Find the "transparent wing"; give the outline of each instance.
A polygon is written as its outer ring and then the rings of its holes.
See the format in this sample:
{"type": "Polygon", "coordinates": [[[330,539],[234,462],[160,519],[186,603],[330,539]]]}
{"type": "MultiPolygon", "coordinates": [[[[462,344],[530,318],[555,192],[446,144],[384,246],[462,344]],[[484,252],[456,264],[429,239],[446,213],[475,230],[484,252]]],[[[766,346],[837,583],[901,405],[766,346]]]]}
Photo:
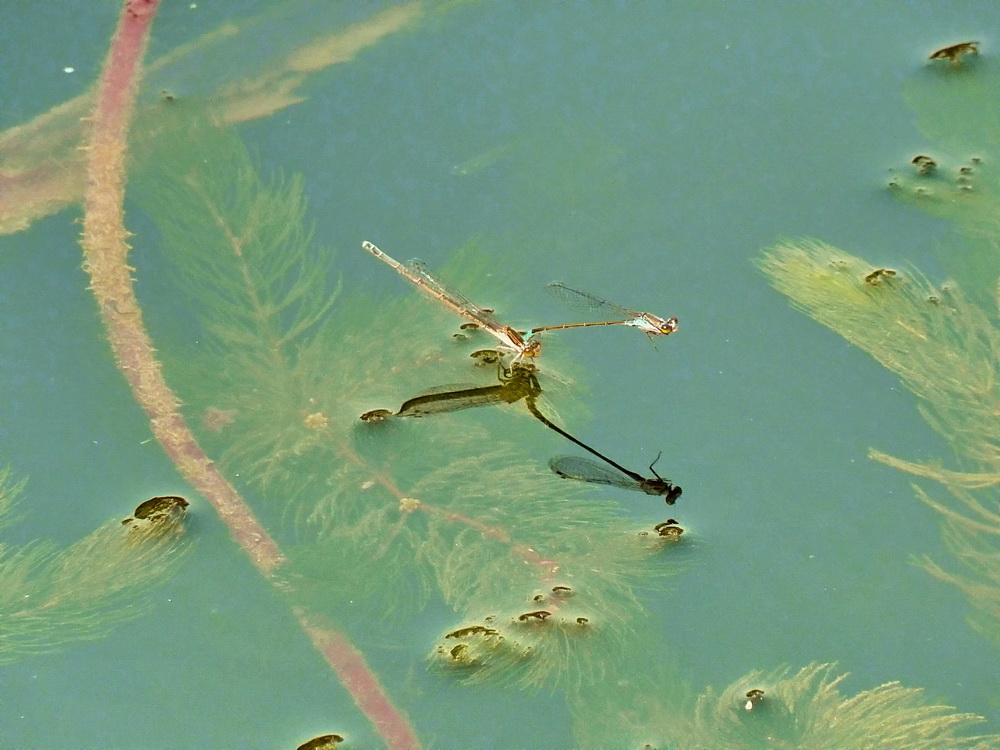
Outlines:
{"type": "Polygon", "coordinates": [[[477,305],[460,293],[446,285],[430,273],[425,263],[418,259],[411,259],[404,264],[409,272],[418,277],[431,289],[446,298],[458,307],[466,311],[469,316],[479,321],[488,327],[494,326],[502,329],[503,325],[494,316],[492,312],[477,305]]]}
{"type": "Polygon", "coordinates": [[[618,316],[625,318],[630,318],[639,315],[639,313],[589,293],[574,289],[557,280],[546,285],[550,294],[568,304],[579,309],[598,311],[603,311],[611,317],[618,316]]]}
{"type": "Polygon", "coordinates": [[[610,485],[632,490],[640,490],[639,482],[609,467],[588,458],[573,456],[557,456],[549,460],[549,466],[552,471],[561,477],[575,479],[592,483],[610,485]]]}

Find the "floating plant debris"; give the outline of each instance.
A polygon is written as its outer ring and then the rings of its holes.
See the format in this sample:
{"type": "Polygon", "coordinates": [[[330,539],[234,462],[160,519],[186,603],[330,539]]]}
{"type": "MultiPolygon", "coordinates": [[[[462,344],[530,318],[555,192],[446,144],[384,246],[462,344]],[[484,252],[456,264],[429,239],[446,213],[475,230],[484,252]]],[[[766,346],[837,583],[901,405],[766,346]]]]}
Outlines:
{"type": "Polygon", "coordinates": [[[678,539],[683,534],[684,530],[678,523],[676,519],[671,518],[666,521],[658,524],[653,528],[661,537],[678,539]]]}
{"type": "Polygon", "coordinates": [[[331,750],[344,741],[344,737],[338,734],[327,734],[313,738],[298,746],[297,750],[331,750]]]}
{"type": "Polygon", "coordinates": [[[476,365],[483,366],[492,365],[498,363],[500,359],[500,354],[498,351],[491,349],[482,349],[472,352],[469,356],[476,360],[476,365]]]}
{"type": "Polygon", "coordinates": [[[752,689],[746,692],[746,696],[747,700],[744,706],[745,711],[750,711],[764,698],[764,691],[760,689],[752,689]]]}
{"type": "Polygon", "coordinates": [[[522,614],[517,619],[521,622],[526,622],[530,620],[541,622],[551,616],[551,612],[544,610],[539,610],[522,614]]]}
{"type": "Polygon", "coordinates": [[[979,51],[979,41],[969,41],[954,44],[938,49],[931,54],[928,59],[933,60],[948,60],[954,65],[960,65],[962,62],[961,58],[966,55],[973,54],[978,55],[979,51]]]}
{"type": "Polygon", "coordinates": [[[500,633],[495,629],[480,625],[473,625],[455,630],[445,635],[445,638],[461,638],[476,634],[488,635],[497,635],[500,633]]]}
{"type": "Polygon", "coordinates": [[[189,504],[187,500],[179,496],[157,496],[143,502],[135,510],[132,517],[123,520],[122,525],[128,525],[140,521],[156,522],[177,521],[184,515],[189,504]]]}
{"type": "Polygon", "coordinates": [[[937,167],[937,162],[929,156],[921,154],[911,158],[911,164],[917,167],[918,173],[922,175],[927,175],[937,167]]]}
{"type": "Polygon", "coordinates": [[[880,284],[882,279],[896,276],[898,271],[888,268],[877,268],[866,275],[864,278],[865,283],[871,286],[876,286],[880,284]]]}

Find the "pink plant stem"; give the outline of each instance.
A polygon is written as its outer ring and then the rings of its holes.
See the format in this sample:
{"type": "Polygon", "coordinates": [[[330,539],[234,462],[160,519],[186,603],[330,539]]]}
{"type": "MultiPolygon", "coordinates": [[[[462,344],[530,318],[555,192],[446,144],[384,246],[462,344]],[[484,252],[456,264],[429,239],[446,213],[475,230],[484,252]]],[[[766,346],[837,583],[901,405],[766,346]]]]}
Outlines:
{"type": "Polygon", "coordinates": [[[127,263],[128,246],[123,205],[125,179],[126,136],[131,114],[138,68],[158,0],[127,0],[112,45],[98,92],[89,147],[83,238],[84,262],[118,365],[150,420],[153,433],[180,470],[211,503],[264,574],[285,560],[280,550],[237,493],[200,448],[179,412],[179,403],[163,378],[162,370],[144,325],[127,263]]]}
{"type": "Polygon", "coordinates": [[[375,675],[368,666],[362,653],[341,633],[334,629],[314,624],[305,612],[296,607],[296,615],[310,637],[313,644],[324,656],[336,673],[341,682],[353,696],[357,705],[371,722],[388,747],[400,750],[419,750],[420,743],[408,721],[402,716],[386,694],[375,675]]]}
{"type": "MultiPolygon", "coordinates": [[[[154,435],[186,479],[212,504],[235,538],[266,577],[286,558],[238,493],[203,452],[180,414],[178,401],[167,384],[145,328],[127,262],[129,248],[124,221],[125,154],[139,68],[159,0],[126,0],[107,58],[97,94],[88,153],[83,236],[84,263],[117,364],[150,421],[154,435]]],[[[358,650],[343,635],[330,628],[313,624],[303,612],[297,611],[298,621],[390,748],[419,748],[419,742],[405,717],[393,706],[358,650]]]]}

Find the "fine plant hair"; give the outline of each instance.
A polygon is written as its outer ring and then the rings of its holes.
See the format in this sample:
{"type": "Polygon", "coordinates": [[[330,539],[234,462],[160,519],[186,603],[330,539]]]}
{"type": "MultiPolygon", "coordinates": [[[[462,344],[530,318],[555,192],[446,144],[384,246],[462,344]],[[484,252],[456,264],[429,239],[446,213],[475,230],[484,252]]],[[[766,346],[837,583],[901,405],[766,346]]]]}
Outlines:
{"type": "MultiPolygon", "coordinates": [[[[796,671],[786,668],[750,671],[720,690],[710,686],[695,694],[678,689],[677,681],[656,674],[663,668],[653,664],[640,672],[630,663],[617,671],[614,692],[602,684],[580,693],[572,703],[576,720],[575,747],[597,750],[608,747],[637,747],[673,750],[837,750],[848,748],[860,750],[936,750],[943,748],[986,750],[997,747],[999,735],[978,736],[969,733],[984,719],[976,714],[955,712],[952,707],[933,703],[923,690],[890,682],[849,695],[842,685],[849,675],[838,671],[836,664],[811,663],[796,671]]],[[[667,647],[660,655],[661,660],[670,655],[667,647]]]]}
{"type": "MultiPolygon", "coordinates": [[[[0,542],[0,663],[9,663],[29,655],[56,651],[76,642],[101,638],[117,624],[148,614],[149,608],[148,593],[167,582],[179,569],[192,545],[183,534],[183,523],[178,519],[164,519],[155,523],[129,525],[117,520],[110,521],[65,549],[60,549],[51,541],[36,540],[19,547],[0,542]]],[[[14,482],[10,468],[0,469],[0,527],[11,525],[13,508],[24,491],[25,482],[14,482]]]]}
{"type": "Polygon", "coordinates": [[[955,575],[925,556],[920,563],[935,576],[960,586],[969,596],[977,612],[975,626],[1000,646],[1000,546],[1000,393],[997,366],[1000,356],[1000,335],[995,314],[974,305],[952,281],[936,287],[915,270],[899,270],[892,276],[879,277],[876,285],[868,281],[875,265],[818,241],[785,242],[768,250],[758,262],[776,288],[789,296],[794,305],[868,353],[898,376],[917,397],[917,408],[931,426],[949,442],[960,465],[952,470],[937,462],[915,463],[872,448],[868,454],[877,461],[942,484],[952,499],[937,499],[925,489],[914,484],[915,495],[942,516],[945,544],[965,566],[971,577],[955,575]]]}

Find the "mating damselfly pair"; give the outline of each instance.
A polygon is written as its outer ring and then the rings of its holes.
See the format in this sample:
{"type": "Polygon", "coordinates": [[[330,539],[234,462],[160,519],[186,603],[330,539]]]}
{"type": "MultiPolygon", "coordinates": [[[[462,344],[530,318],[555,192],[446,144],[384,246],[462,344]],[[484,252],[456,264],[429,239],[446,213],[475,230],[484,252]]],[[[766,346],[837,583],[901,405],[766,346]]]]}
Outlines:
{"type": "Polygon", "coordinates": [[[459,314],[479,325],[500,342],[499,351],[515,355],[515,361],[540,355],[541,343],[537,337],[541,332],[596,326],[628,326],[637,328],[651,337],[671,334],[678,329],[677,317],[664,319],[651,313],[632,310],[587,293],[573,289],[560,282],[553,282],[548,286],[552,291],[568,299],[572,299],[592,309],[606,311],[616,319],[602,321],[536,326],[523,333],[498,321],[491,310],[477,306],[461,294],[446,286],[429,272],[420,260],[411,260],[404,264],[392,258],[370,242],[364,241],[361,247],[384,262],[426,293],[459,314]]]}
{"type": "Polygon", "coordinates": [[[557,282],[550,284],[550,289],[559,295],[593,309],[603,310],[616,317],[612,320],[538,326],[522,332],[497,320],[492,310],[478,306],[434,277],[419,259],[400,263],[366,240],[361,247],[387,264],[427,294],[484,329],[499,341],[498,353],[514,355],[506,382],[499,386],[452,390],[435,390],[408,400],[398,412],[381,409],[373,410],[360,417],[366,421],[380,421],[390,416],[419,416],[502,402],[511,403],[524,397],[529,410],[536,419],[600,459],[615,471],[586,458],[562,456],[550,460],[550,468],[559,476],[595,483],[607,484],[664,497],[666,503],[672,505],[683,491],[649,467],[655,478],[647,478],[624,467],[562,429],[539,411],[534,399],[542,391],[534,375],[535,365],[521,363],[523,359],[538,357],[542,346],[537,337],[541,332],[598,326],[628,326],[638,328],[650,337],[669,335],[678,329],[677,317],[662,318],[651,313],[632,310],[557,282]]]}

